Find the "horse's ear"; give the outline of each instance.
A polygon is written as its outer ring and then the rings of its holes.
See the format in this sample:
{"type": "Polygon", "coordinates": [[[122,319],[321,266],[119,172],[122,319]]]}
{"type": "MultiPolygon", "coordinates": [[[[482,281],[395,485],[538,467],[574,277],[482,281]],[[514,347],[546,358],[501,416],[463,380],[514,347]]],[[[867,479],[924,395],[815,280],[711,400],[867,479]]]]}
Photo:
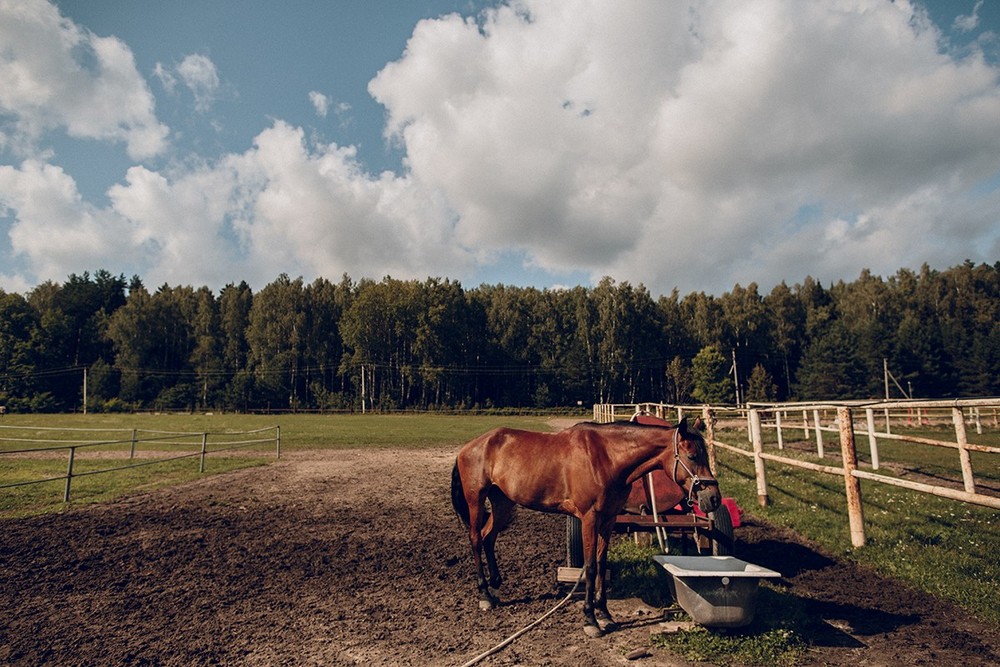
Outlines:
{"type": "Polygon", "coordinates": [[[680,436],[684,436],[689,433],[688,428],[688,420],[687,416],[684,416],[677,425],[677,431],[680,436]]]}
{"type": "Polygon", "coordinates": [[[702,433],[704,433],[706,429],[706,425],[704,421],[701,417],[697,417],[693,425],[696,430],[702,433]]]}

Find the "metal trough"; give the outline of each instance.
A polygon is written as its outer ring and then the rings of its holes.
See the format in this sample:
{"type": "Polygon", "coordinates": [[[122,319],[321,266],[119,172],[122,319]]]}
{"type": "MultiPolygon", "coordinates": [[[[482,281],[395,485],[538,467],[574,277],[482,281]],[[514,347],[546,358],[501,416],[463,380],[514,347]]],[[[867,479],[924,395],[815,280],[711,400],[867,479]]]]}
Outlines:
{"type": "Polygon", "coordinates": [[[657,555],[653,558],[671,574],[670,583],[672,595],[695,622],[708,627],[742,627],[753,622],[759,579],[781,577],[780,573],[730,556],[681,556],[657,555]]]}

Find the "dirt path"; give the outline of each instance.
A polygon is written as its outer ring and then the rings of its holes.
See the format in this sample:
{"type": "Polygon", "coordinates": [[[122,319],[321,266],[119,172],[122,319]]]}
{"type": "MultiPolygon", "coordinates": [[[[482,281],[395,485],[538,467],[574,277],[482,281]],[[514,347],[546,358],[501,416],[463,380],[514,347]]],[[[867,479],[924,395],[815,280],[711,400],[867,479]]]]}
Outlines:
{"type": "MultiPolygon", "coordinates": [[[[489,614],[478,610],[466,538],[450,507],[448,488],[453,451],[354,450],[295,453],[268,467],[209,477],[191,484],[55,515],[0,523],[0,665],[461,665],[551,609],[564,596],[554,579],[564,554],[564,519],[523,511],[498,548],[508,604],[489,614]]],[[[976,622],[951,606],[826,557],[788,532],[751,524],[736,531],[746,559],[783,571],[789,591],[806,600],[809,610],[828,622],[811,663],[835,665],[987,664],[1000,661],[1000,631],[976,622]]],[[[674,666],[689,664],[662,650],[631,663],[624,655],[645,646],[658,619],[640,599],[615,599],[611,607],[625,628],[601,639],[586,639],[581,628],[580,602],[571,602],[526,636],[481,664],[598,667],[627,664],[674,666]]]]}

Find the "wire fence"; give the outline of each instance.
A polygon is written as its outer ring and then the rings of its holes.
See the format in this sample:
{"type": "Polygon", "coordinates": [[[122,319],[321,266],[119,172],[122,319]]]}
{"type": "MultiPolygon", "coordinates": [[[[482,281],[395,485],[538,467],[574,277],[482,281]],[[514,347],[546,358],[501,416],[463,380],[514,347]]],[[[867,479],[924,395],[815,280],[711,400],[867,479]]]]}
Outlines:
{"type": "Polygon", "coordinates": [[[198,458],[200,474],[205,471],[206,460],[209,455],[254,447],[273,446],[275,457],[280,459],[281,451],[280,426],[243,431],[205,432],[178,432],[137,429],[97,429],[26,426],[0,426],[0,461],[22,458],[49,458],[65,455],[67,459],[66,474],[0,484],[1,489],[64,481],[63,500],[69,502],[74,479],[86,476],[112,473],[129,469],[160,464],[182,459],[198,458]],[[110,465],[97,469],[80,470],[76,456],[79,451],[108,459],[110,465]]]}

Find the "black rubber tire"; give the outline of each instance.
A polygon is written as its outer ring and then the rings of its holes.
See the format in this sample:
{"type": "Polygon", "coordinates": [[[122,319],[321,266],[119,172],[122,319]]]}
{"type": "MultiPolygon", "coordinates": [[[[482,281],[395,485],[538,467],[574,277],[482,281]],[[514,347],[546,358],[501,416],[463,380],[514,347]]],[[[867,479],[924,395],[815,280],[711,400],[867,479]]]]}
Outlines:
{"type": "Polygon", "coordinates": [[[573,516],[568,516],[566,520],[566,563],[568,567],[573,567],[578,568],[583,567],[584,561],[582,534],[582,524],[580,520],[573,516]]]}
{"type": "Polygon", "coordinates": [[[710,516],[714,524],[714,528],[712,538],[712,555],[719,556],[735,556],[735,539],[731,516],[727,505],[720,505],[710,516]]]}

